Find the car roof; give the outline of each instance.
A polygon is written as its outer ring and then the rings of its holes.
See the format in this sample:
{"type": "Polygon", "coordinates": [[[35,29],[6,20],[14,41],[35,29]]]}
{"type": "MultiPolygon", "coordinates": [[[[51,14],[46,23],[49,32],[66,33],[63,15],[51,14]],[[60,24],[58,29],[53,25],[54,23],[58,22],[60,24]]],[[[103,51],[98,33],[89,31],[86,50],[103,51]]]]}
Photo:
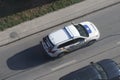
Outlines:
{"type": "Polygon", "coordinates": [[[88,65],[88,66],[82,68],[77,70],[77,71],[72,72],[60,78],[59,80],[100,80],[101,78],[98,72],[92,65],[88,65]]]}
{"type": "Polygon", "coordinates": [[[53,44],[55,45],[62,42],[70,39],[70,37],[64,29],[60,29],[56,31],[51,33],[49,36],[50,39],[53,44]]]}
{"type": "Polygon", "coordinates": [[[80,37],[80,35],[78,31],[73,25],[68,25],[70,26],[67,26],[61,29],[57,30],[56,31],[51,33],[50,35],[49,33],[49,37],[51,41],[54,45],[58,45],[66,42],[70,40],[71,39],[75,38],[80,37]]]}
{"type": "Polygon", "coordinates": [[[102,66],[102,67],[106,73],[108,77],[109,80],[113,80],[113,78],[119,78],[120,74],[120,68],[119,68],[117,63],[110,59],[107,59],[97,62],[98,64],[102,66]]]}

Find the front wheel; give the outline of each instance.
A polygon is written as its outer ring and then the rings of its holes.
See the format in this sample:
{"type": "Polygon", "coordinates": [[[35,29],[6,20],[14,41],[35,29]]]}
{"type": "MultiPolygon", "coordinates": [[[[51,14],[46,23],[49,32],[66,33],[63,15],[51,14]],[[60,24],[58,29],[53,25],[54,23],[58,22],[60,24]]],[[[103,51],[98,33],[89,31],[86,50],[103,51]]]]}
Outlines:
{"type": "Polygon", "coordinates": [[[96,41],[97,40],[92,40],[88,42],[86,46],[89,46],[95,43],[96,41]]]}

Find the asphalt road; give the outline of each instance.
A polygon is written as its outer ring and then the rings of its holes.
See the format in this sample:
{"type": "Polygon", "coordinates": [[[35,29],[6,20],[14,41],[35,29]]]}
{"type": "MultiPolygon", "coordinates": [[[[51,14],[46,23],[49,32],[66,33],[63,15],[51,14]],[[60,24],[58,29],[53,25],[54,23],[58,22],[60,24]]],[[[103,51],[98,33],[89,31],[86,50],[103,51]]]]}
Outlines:
{"type": "Polygon", "coordinates": [[[22,40],[16,42],[3,47],[0,47],[0,80],[57,80],[62,76],[66,74],[79,68],[89,64],[90,61],[94,61],[95,62],[101,60],[101,59],[110,58],[114,60],[119,63],[120,63],[120,4],[117,4],[117,5],[110,7],[92,14],[86,16],[82,18],[79,18],[73,21],[73,22],[77,23],[82,21],[86,21],[87,20],[93,22],[98,28],[100,30],[101,36],[100,40],[93,45],[82,49],[80,49],[62,57],[63,58],[52,60],[54,59],[49,59],[48,57],[44,56],[44,52],[41,47],[40,42],[42,39],[42,37],[53,31],[62,27],[65,25],[69,25],[71,23],[69,22],[56,27],[40,33],[34,35],[26,38],[22,40]]]}

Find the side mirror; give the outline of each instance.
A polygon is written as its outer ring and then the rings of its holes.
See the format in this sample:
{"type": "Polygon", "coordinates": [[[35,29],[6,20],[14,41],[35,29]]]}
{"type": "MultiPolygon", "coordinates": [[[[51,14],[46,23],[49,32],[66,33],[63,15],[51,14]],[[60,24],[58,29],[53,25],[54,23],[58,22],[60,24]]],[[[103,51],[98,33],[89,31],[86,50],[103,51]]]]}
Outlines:
{"type": "Polygon", "coordinates": [[[93,63],[95,62],[90,62],[91,65],[95,64],[93,63]]]}

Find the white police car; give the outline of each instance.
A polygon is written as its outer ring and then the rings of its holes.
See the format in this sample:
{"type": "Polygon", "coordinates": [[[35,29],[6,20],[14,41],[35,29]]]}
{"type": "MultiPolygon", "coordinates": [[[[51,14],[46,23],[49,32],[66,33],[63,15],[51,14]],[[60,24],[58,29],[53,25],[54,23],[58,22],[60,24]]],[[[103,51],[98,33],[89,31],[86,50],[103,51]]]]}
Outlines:
{"type": "Polygon", "coordinates": [[[99,31],[98,30],[94,24],[88,21],[84,22],[82,22],[78,24],[72,24],[68,26],[66,26],[63,28],[51,33],[45,37],[44,37],[42,41],[42,45],[47,54],[51,57],[60,57],[64,55],[65,53],[73,51],[84,46],[88,46],[92,44],[97,40],[99,39],[100,35],[99,31]]]}

